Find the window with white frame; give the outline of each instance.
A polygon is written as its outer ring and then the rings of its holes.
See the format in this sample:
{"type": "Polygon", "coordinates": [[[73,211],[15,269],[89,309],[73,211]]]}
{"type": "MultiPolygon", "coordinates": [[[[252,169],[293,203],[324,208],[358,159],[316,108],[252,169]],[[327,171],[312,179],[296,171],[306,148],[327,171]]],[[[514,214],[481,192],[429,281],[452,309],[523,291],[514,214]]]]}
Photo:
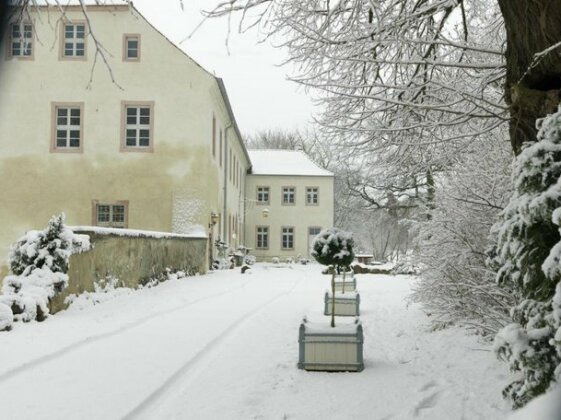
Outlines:
{"type": "Polygon", "coordinates": [[[62,56],[66,58],[80,58],[85,57],[86,41],[86,25],[83,23],[68,23],[64,25],[63,36],[63,51],[62,56]]]}
{"type": "Polygon", "coordinates": [[[269,227],[267,226],[257,226],[256,231],[256,248],[259,249],[268,249],[269,245],[269,227]]]}
{"type": "Polygon", "coordinates": [[[306,187],[306,204],[309,205],[317,205],[319,202],[319,188],[317,187],[306,187]]]}
{"type": "Polygon", "coordinates": [[[319,227],[309,227],[309,236],[312,237],[312,236],[314,237],[318,235],[321,231],[321,228],[319,227]]]}
{"type": "Polygon", "coordinates": [[[124,61],[140,61],[140,35],[134,34],[128,34],[124,36],[124,61]]]}
{"type": "Polygon", "coordinates": [[[20,22],[18,23],[13,23],[9,26],[11,27],[10,36],[9,54],[11,57],[26,58],[31,58],[33,54],[33,27],[31,23],[25,22],[20,22]]]}
{"type": "Polygon", "coordinates": [[[124,109],[125,116],[124,133],[124,149],[150,150],[153,146],[152,136],[153,118],[152,105],[129,104],[125,104],[124,109]]]}
{"type": "Polygon", "coordinates": [[[56,105],[55,103],[54,108],[55,119],[54,123],[55,127],[54,134],[54,150],[76,151],[81,149],[82,145],[82,109],[81,105],[56,105]]]}
{"type": "Polygon", "coordinates": [[[282,190],[282,204],[288,205],[291,204],[295,204],[295,187],[283,187],[282,190]]]}
{"type": "Polygon", "coordinates": [[[261,187],[257,187],[257,203],[260,204],[269,204],[269,200],[270,188],[266,186],[259,186],[261,187]]]}
{"type": "Polygon", "coordinates": [[[95,203],[95,221],[97,226],[121,228],[125,228],[127,225],[127,217],[128,205],[122,201],[117,203],[95,203]]]}
{"type": "Polygon", "coordinates": [[[294,228],[292,227],[283,227],[282,229],[281,242],[281,248],[285,250],[292,249],[294,249],[294,228]]]}

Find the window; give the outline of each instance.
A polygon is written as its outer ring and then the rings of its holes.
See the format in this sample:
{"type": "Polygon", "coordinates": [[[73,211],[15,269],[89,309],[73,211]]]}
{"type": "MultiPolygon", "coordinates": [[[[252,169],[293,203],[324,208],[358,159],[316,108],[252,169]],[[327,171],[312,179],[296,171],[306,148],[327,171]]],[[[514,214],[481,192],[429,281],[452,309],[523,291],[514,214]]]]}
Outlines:
{"type": "Polygon", "coordinates": [[[79,59],[85,59],[86,49],[86,27],[85,23],[67,23],[63,25],[63,30],[61,54],[62,58],[70,59],[74,58],[79,59]]]}
{"type": "Polygon", "coordinates": [[[120,201],[113,203],[101,203],[95,200],[93,201],[94,212],[94,225],[103,227],[126,228],[128,224],[128,201],[120,201]]]}
{"type": "Polygon", "coordinates": [[[282,190],[282,204],[285,205],[290,205],[295,204],[295,187],[283,187],[282,190]]]}
{"type": "Polygon", "coordinates": [[[309,230],[309,236],[316,236],[321,232],[321,228],[319,227],[310,227],[309,230]]]}
{"type": "Polygon", "coordinates": [[[83,103],[52,103],[52,110],[53,120],[52,124],[53,128],[52,133],[51,152],[82,152],[83,114],[83,103]]]}
{"type": "Polygon", "coordinates": [[[309,205],[318,205],[319,203],[319,188],[317,187],[306,187],[306,204],[309,205]]]}
{"type": "Polygon", "coordinates": [[[294,249],[294,228],[292,227],[283,227],[282,230],[282,237],[281,248],[284,250],[289,250],[294,249]]]}
{"type": "Polygon", "coordinates": [[[216,119],[214,115],[213,114],[212,121],[212,155],[215,159],[216,157],[216,119]]]}
{"type": "Polygon", "coordinates": [[[220,129],[219,132],[219,159],[220,167],[222,167],[223,157],[223,138],[222,129],[220,129]]]}
{"type": "Polygon", "coordinates": [[[308,244],[309,252],[311,251],[313,243],[316,237],[321,231],[321,227],[317,227],[315,226],[313,227],[309,227],[308,230],[308,244]]]}
{"type": "Polygon", "coordinates": [[[10,24],[10,30],[8,54],[9,57],[18,58],[26,58],[31,59],[33,56],[33,27],[31,23],[27,22],[20,22],[10,24]]]}
{"type": "Polygon", "coordinates": [[[269,187],[265,187],[263,186],[261,187],[257,187],[257,204],[269,204],[269,195],[270,191],[269,187]]]}
{"type": "Polygon", "coordinates": [[[125,34],[123,37],[124,40],[123,45],[123,61],[140,61],[140,34],[125,34]]]}
{"type": "Polygon", "coordinates": [[[123,102],[123,127],[121,151],[132,151],[149,152],[153,151],[153,102],[131,103],[123,102]]]}
{"type": "Polygon", "coordinates": [[[268,249],[269,247],[269,227],[267,226],[257,226],[256,229],[256,248],[259,249],[268,249]]]}
{"type": "Polygon", "coordinates": [[[231,183],[232,181],[232,173],[233,161],[233,157],[231,147],[229,150],[229,169],[228,167],[229,173],[229,179],[231,183]]]}

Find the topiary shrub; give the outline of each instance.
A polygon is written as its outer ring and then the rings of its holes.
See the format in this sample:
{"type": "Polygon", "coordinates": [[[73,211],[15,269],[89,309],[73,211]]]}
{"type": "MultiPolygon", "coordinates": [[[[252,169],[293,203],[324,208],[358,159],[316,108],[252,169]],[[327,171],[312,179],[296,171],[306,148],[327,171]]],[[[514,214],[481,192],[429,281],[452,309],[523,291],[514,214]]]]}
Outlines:
{"type": "Polygon", "coordinates": [[[320,264],[325,265],[332,270],[332,278],[331,282],[332,294],[332,312],[331,327],[335,327],[335,273],[348,268],[354,259],[354,251],[353,253],[354,240],[351,232],[343,231],[337,228],[332,227],[321,231],[314,239],[312,245],[312,250],[311,255],[320,264]]]}

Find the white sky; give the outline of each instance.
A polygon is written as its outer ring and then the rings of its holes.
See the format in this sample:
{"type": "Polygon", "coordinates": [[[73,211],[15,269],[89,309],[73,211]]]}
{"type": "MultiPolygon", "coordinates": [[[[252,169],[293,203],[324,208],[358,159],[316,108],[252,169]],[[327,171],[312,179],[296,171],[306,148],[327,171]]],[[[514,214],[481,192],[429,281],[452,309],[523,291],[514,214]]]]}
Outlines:
{"type": "Polygon", "coordinates": [[[227,19],[207,20],[192,37],[179,45],[180,41],[186,38],[202,20],[200,10],[212,6],[217,0],[184,0],[184,11],[180,9],[180,0],[135,0],[134,5],[148,20],[201,65],[224,80],[236,119],[243,135],[252,134],[261,130],[276,129],[287,130],[306,127],[311,120],[313,106],[309,94],[296,84],[285,79],[290,70],[288,66],[278,67],[286,56],[286,51],[274,48],[270,43],[258,44],[258,35],[256,31],[241,35],[237,33],[237,18],[232,19],[232,32],[229,39],[229,55],[225,43],[227,37],[228,27],[227,19]]]}

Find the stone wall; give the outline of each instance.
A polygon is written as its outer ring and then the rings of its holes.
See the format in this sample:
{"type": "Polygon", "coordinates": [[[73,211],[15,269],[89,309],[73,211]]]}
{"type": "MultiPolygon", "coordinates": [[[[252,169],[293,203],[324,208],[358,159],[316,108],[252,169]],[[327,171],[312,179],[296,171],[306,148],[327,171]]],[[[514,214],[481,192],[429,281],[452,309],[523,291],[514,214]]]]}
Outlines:
{"type": "Polygon", "coordinates": [[[166,272],[167,267],[173,271],[181,270],[192,275],[197,273],[202,274],[206,273],[208,267],[207,244],[207,238],[203,236],[175,235],[142,233],[138,231],[132,231],[95,228],[95,232],[73,228],[73,232],[88,235],[93,246],[91,250],[83,253],[71,255],[69,265],[69,285],[61,294],[56,296],[49,304],[51,313],[55,313],[66,308],[64,301],[68,295],[82,293],[86,291],[94,291],[94,283],[109,276],[119,278],[119,286],[134,288],[166,272]]]}

